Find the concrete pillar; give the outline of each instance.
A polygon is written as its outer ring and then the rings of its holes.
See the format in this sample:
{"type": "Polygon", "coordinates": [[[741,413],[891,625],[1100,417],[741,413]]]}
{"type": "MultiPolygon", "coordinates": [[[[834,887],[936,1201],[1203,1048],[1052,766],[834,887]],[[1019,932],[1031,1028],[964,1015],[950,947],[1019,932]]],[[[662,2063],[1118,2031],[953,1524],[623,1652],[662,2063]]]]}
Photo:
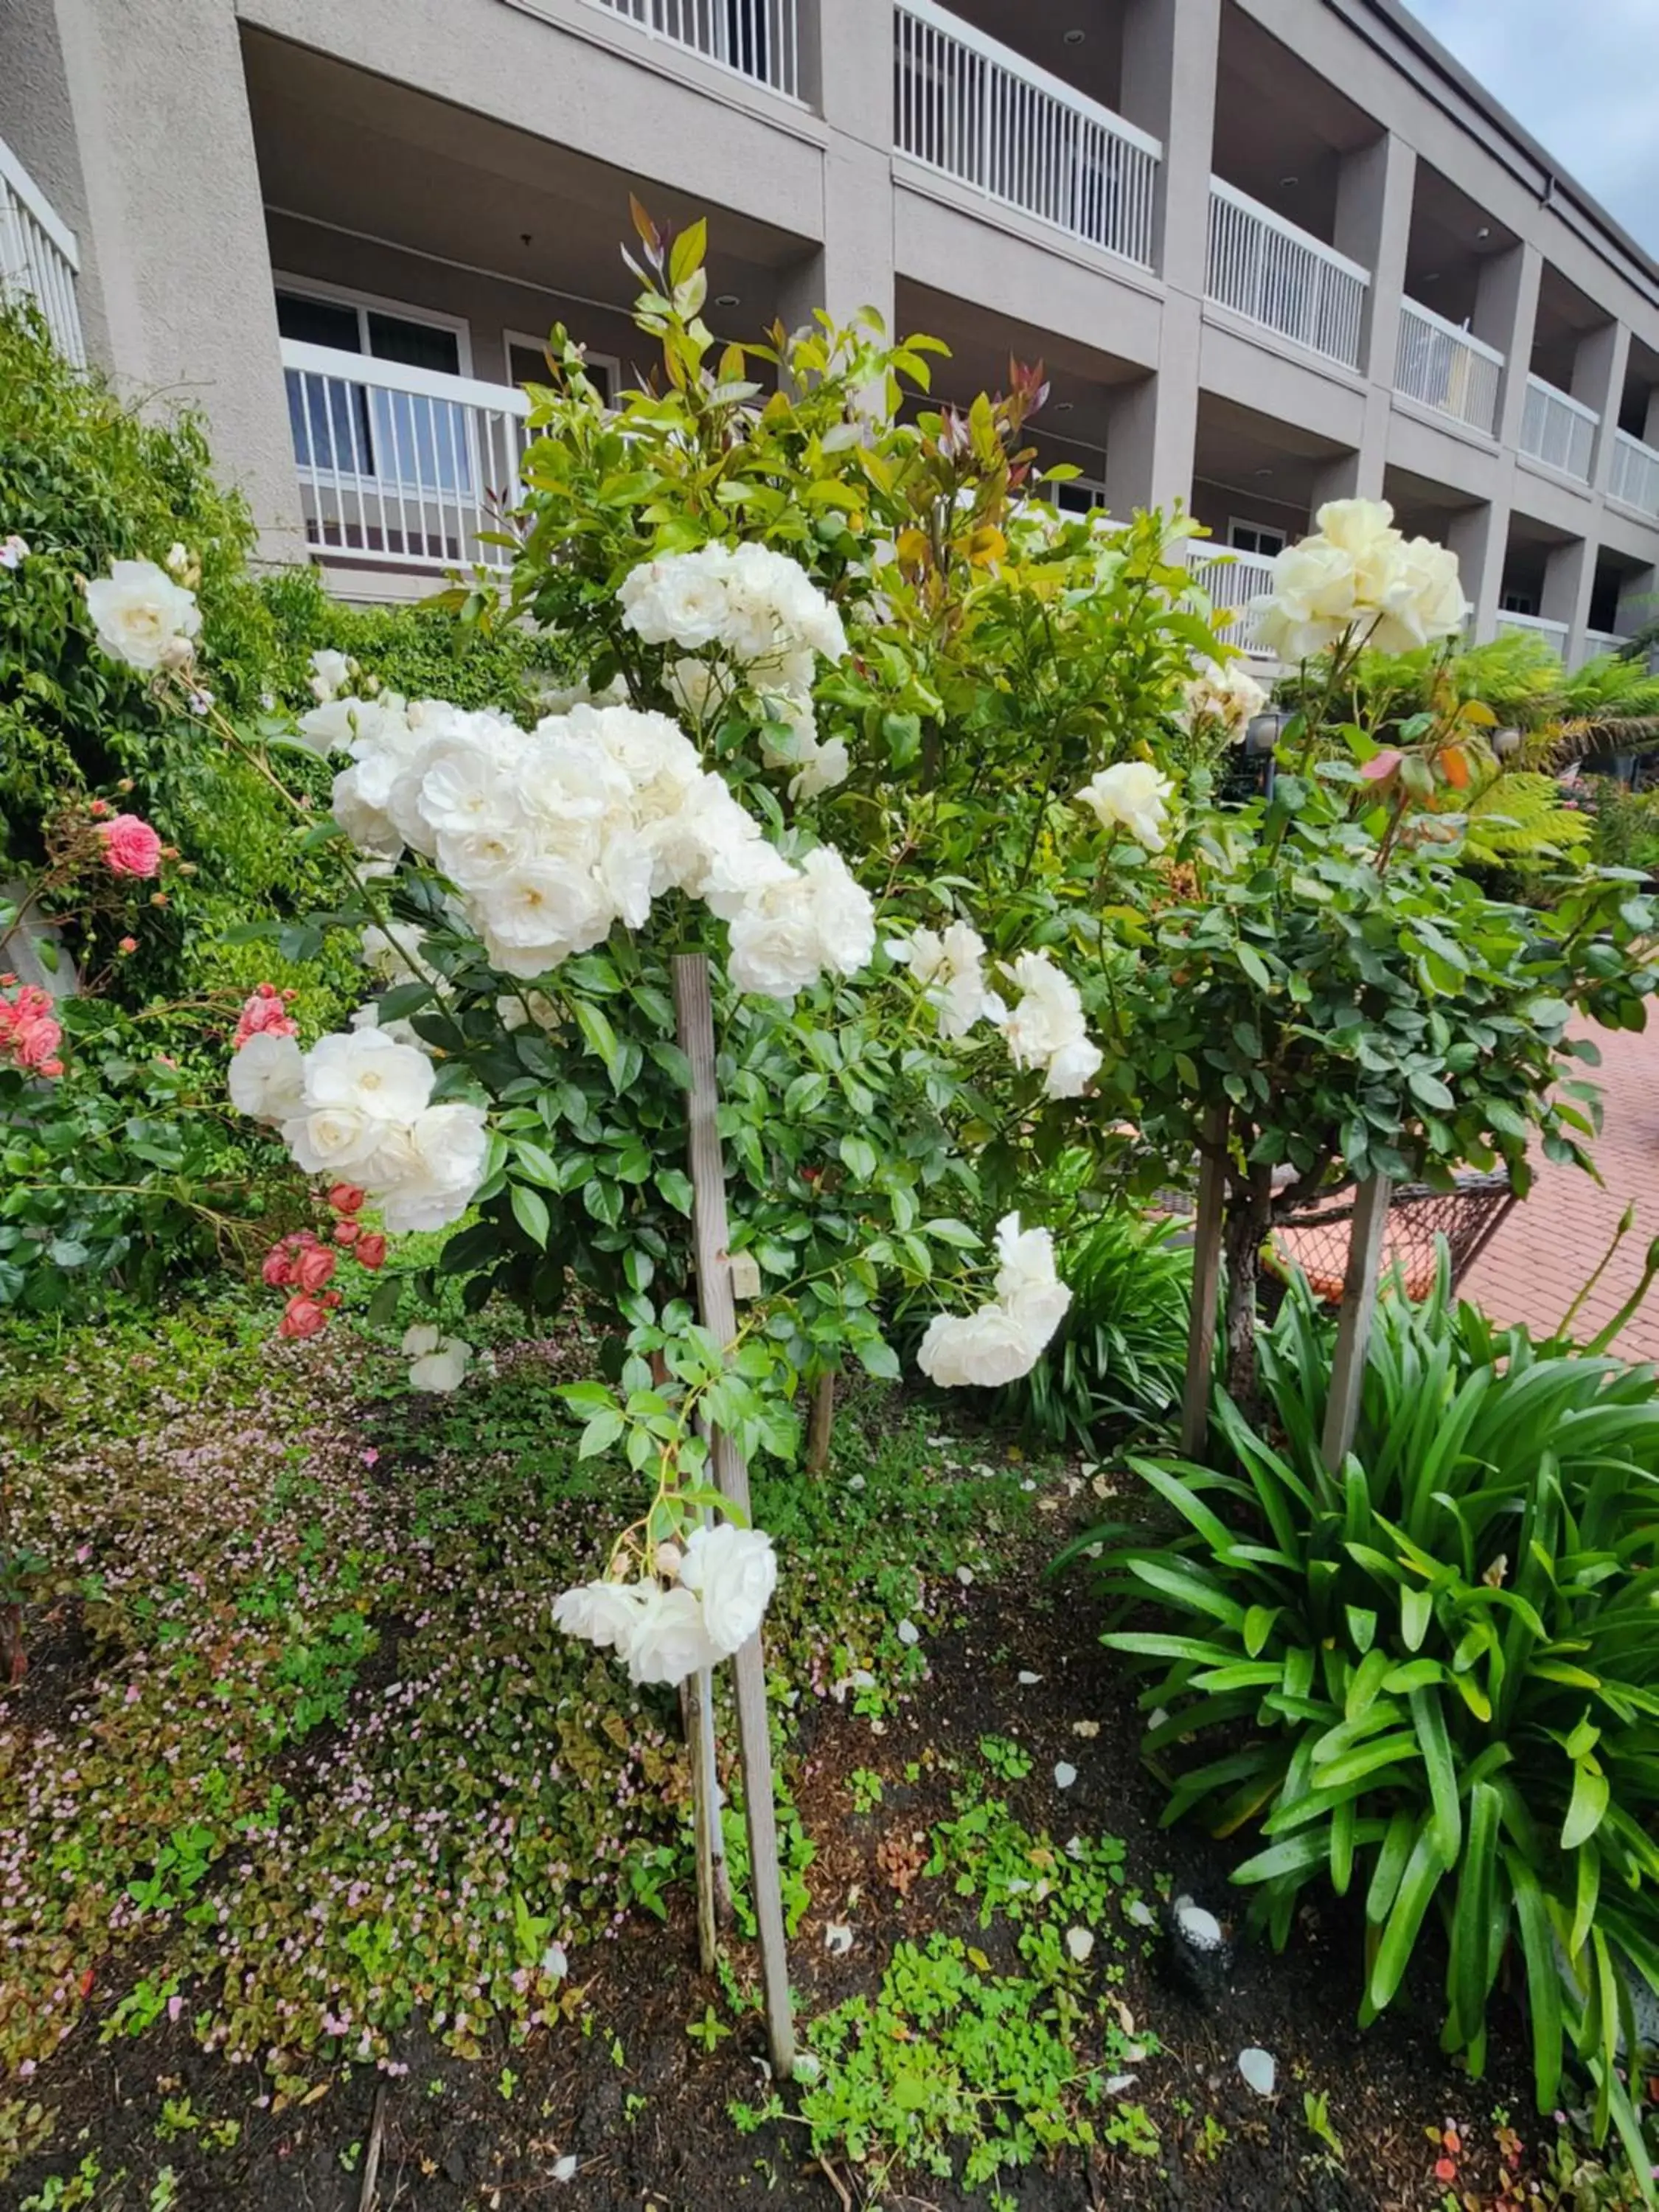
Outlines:
{"type": "Polygon", "coordinates": [[[814,308],[823,307],[841,324],[866,306],[876,309],[890,334],[894,327],[896,288],[891,161],[895,30],[891,0],[810,0],[803,31],[807,96],[817,106],[830,133],[825,151],[822,246],[787,273],[780,292],[780,317],[792,330],[810,319],[814,308]]]}
{"type": "Polygon", "coordinates": [[[1659,599],[1659,572],[1650,567],[1625,572],[1620,580],[1614,628],[1622,635],[1632,635],[1654,618],[1656,603],[1659,599]]]}
{"type": "Polygon", "coordinates": [[[191,404],[204,414],[218,473],[248,498],[265,559],[303,558],[305,548],[259,180],[233,0],[57,0],[65,70],[84,184],[88,227],[98,242],[100,353],[120,388],[157,409],[191,404]]]}
{"type": "Polygon", "coordinates": [[[1496,501],[1458,510],[1450,516],[1443,535],[1445,544],[1457,556],[1465,595],[1473,608],[1469,635],[1477,642],[1494,636],[1507,547],[1509,514],[1507,501],[1496,501]]]}
{"type": "Polygon", "coordinates": [[[1594,490],[1606,491],[1629,353],[1631,334],[1627,326],[1613,320],[1583,335],[1575,351],[1571,395],[1596,410],[1598,424],[1592,455],[1589,483],[1594,490]]]}
{"type": "Polygon", "coordinates": [[[1511,450],[1519,440],[1534,331],[1543,257],[1536,246],[1524,242],[1504,253],[1491,257],[1481,263],[1473,325],[1475,335],[1504,352],[1505,364],[1498,403],[1498,441],[1511,450]]]}
{"type": "Polygon", "coordinates": [[[1576,539],[1552,547],[1547,554],[1540,612],[1545,618],[1566,624],[1568,635],[1562,656],[1570,667],[1575,665],[1583,633],[1588,623],[1595,568],[1594,555],[1587,540],[1576,539]]]}
{"type": "Polygon", "coordinates": [[[1411,146],[1390,133],[1343,156],[1339,173],[1334,243],[1337,250],[1370,271],[1362,330],[1360,368],[1369,381],[1391,392],[1394,386],[1401,298],[1404,289],[1414,187],[1416,156],[1411,146]]]}
{"type": "Polygon", "coordinates": [[[1643,428],[1640,434],[1644,442],[1659,449],[1659,385],[1650,388],[1646,401],[1643,428]]]}
{"type": "Polygon", "coordinates": [[[1212,166],[1221,0],[1130,0],[1122,32],[1121,100],[1123,117],[1158,137],[1162,144],[1155,204],[1154,264],[1170,288],[1202,299],[1207,257],[1208,195],[1212,166]]]}
{"type": "Polygon", "coordinates": [[[1197,423],[1201,317],[1207,259],[1208,216],[1221,0],[1130,0],[1124,21],[1121,100],[1123,116],[1158,137],[1162,146],[1155,199],[1154,262],[1166,286],[1157,375],[1129,388],[1113,409],[1108,456],[1109,501],[1114,514],[1125,514],[1136,507],[1190,501],[1197,423]]]}

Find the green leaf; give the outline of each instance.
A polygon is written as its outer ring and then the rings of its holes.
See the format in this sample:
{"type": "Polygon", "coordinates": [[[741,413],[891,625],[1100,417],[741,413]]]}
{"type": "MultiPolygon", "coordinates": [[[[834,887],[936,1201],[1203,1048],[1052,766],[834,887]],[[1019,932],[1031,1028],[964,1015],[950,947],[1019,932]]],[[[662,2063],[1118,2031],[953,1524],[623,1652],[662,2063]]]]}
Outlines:
{"type": "Polygon", "coordinates": [[[550,1226],[550,1216],[547,1203],[538,1190],[528,1185],[516,1182],[511,1186],[510,1200],[513,1214],[528,1237],[539,1248],[545,1249],[550,1226]]]}
{"type": "Polygon", "coordinates": [[[867,1182],[875,1176],[879,1158],[873,1145],[863,1137],[849,1134],[841,1138],[839,1147],[840,1157],[848,1171],[858,1182],[867,1182]]]}
{"type": "Polygon", "coordinates": [[[1592,1761],[1585,1760],[1577,1765],[1573,1790],[1561,1833],[1561,1846],[1564,1850],[1576,1850],[1597,1832],[1607,1808],[1610,1792],[1607,1778],[1592,1761]]]}
{"type": "Polygon", "coordinates": [[[622,1436],[625,1425],[623,1414],[613,1406],[595,1413],[585,1425],[578,1447],[578,1457],[584,1460],[609,1449],[622,1436]]]}

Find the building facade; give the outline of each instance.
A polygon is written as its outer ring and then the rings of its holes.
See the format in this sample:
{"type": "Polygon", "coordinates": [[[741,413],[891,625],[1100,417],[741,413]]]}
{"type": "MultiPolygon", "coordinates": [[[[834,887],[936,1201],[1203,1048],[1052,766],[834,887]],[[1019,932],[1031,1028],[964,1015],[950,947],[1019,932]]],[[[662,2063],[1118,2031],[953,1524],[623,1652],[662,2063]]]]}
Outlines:
{"type": "Polygon", "coordinates": [[[1659,556],[1659,267],[1391,0],[13,0],[0,26],[0,117],[16,237],[29,232],[27,187],[70,240],[85,347],[131,391],[193,399],[209,416],[222,466],[242,482],[273,557],[316,556],[354,597],[427,590],[445,562],[475,557],[522,440],[518,392],[555,319],[585,343],[601,374],[628,378],[635,355],[621,240],[632,189],[659,220],[710,219],[710,323],[723,337],[866,306],[949,343],[935,395],[963,398],[1003,379],[1009,355],[1046,362],[1052,397],[1033,428],[1042,458],[1081,469],[1070,501],[1188,503],[1234,558],[1207,571],[1218,599],[1241,606],[1324,497],[1386,495],[1402,525],[1459,552],[1477,635],[1532,628],[1576,662],[1651,614],[1659,556]]]}

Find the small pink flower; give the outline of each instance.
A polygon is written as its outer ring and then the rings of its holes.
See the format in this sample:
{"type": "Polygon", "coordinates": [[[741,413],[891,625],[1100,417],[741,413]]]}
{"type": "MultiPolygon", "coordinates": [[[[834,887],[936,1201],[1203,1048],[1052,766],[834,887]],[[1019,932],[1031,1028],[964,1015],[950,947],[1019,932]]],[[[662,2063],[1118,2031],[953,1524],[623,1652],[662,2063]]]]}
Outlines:
{"type": "Polygon", "coordinates": [[[131,955],[138,950],[138,941],[135,937],[129,935],[122,938],[119,941],[118,949],[123,955],[131,955]]]}
{"type": "Polygon", "coordinates": [[[161,841],[155,830],[137,815],[117,814],[100,823],[99,834],[102,841],[106,862],[115,875],[137,878],[152,878],[158,872],[161,857],[161,841]]]}
{"type": "Polygon", "coordinates": [[[361,1188],[343,1182],[337,1182],[330,1188],[327,1195],[328,1203],[337,1212],[351,1215],[361,1210],[366,1200],[366,1192],[361,1188]]]}
{"type": "Polygon", "coordinates": [[[362,1266],[371,1272],[378,1270],[383,1265],[386,1253],[386,1237],[378,1232],[371,1232],[360,1237],[355,1246],[355,1256],[362,1266]]]}
{"type": "Polygon", "coordinates": [[[234,1041],[234,1049],[240,1050],[254,1035],[297,1036],[299,1024],[287,1013],[287,1001],[294,994],[283,993],[269,982],[261,982],[246,1001],[240,1012],[234,1041]]]}

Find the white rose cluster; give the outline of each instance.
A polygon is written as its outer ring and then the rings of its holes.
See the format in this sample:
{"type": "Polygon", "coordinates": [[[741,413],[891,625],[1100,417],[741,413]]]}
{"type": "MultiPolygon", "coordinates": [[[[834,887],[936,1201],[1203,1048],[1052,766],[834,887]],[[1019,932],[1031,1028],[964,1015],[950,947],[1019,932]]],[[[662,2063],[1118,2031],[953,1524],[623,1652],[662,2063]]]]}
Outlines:
{"type": "Polygon", "coordinates": [[[303,1054],[294,1038],[267,1032],[251,1036],[232,1059],[229,1094],[238,1109],[278,1129],[292,1157],[304,1172],[356,1182],[375,1200],[386,1231],[396,1234],[444,1227],[461,1217],[484,1177],[489,1146],[483,1110],[468,1103],[432,1103],[435,1071],[428,1055],[374,1026],[326,1036],[303,1054]]]}
{"type": "Polygon", "coordinates": [[[1467,611],[1455,554],[1424,537],[1407,540],[1393,525],[1393,509],[1387,501],[1351,499],[1327,502],[1317,511],[1316,532],[1275,558],[1272,592],[1252,604],[1261,644],[1285,661],[1301,661],[1328,650],[1350,634],[1382,653],[1402,653],[1462,630],[1467,611]]]}
{"type": "Polygon", "coordinates": [[[194,593],[154,562],[123,560],[113,562],[108,576],[86,583],[85,599],[103,652],[142,673],[151,674],[162,669],[184,670],[191,665],[201,620],[194,593]]]}
{"type": "Polygon", "coordinates": [[[776,1562],[769,1535],[722,1522],[692,1531],[678,1564],[678,1580],[666,1589],[654,1578],[627,1583],[600,1579],[563,1592],[554,1602],[552,1620],[564,1632],[617,1653],[635,1683],[674,1685],[734,1654],[757,1632],[776,1584],[776,1562]]]}
{"type": "Polygon", "coordinates": [[[817,656],[838,662],[848,650],[841,614],[792,558],[763,545],[710,544],[690,552],[661,556],[633,569],[618,589],[624,624],[647,643],[676,645],[687,655],[668,669],[669,689],[682,709],[698,722],[725,702],[733,686],[725,665],[732,663],[757,695],[763,715],[761,735],[765,765],[793,769],[789,789],[793,800],[807,800],[838,786],[850,772],[850,759],[843,740],[819,740],[811,698],[817,656]]]}
{"type": "Polygon", "coordinates": [[[345,749],[354,763],[335,778],[334,816],[360,849],[392,860],[409,848],[434,863],[456,890],[461,913],[499,973],[528,981],[603,942],[616,922],[641,927],[655,899],[675,889],[702,900],[732,927],[732,975],[742,989],[787,999],[828,972],[849,976],[866,963],[874,946],[874,908],[834,850],[819,848],[798,868],[777,852],[720,775],[705,770],[694,744],[668,717],[623,706],[578,703],[525,731],[501,714],[386,695],[373,702],[340,697],[304,716],[301,730],[320,750],[345,749]]]}
{"type": "Polygon", "coordinates": [[[908,940],[895,941],[887,950],[896,963],[906,967],[938,1015],[939,1035],[954,1042],[964,1037],[982,1017],[1000,1027],[1006,1018],[1006,1005],[988,983],[984,964],[985,942],[969,924],[957,921],[941,933],[927,927],[915,928],[908,940]]]}
{"type": "Polygon", "coordinates": [[[1016,1067],[1042,1070],[1045,1095],[1056,1100],[1080,1097],[1103,1062],[1103,1052],[1088,1036],[1080,994],[1043,949],[1022,952],[1005,970],[1020,996],[1000,1025],[1016,1067]]]}
{"type": "Polygon", "coordinates": [[[1022,1230],[1018,1214],[1011,1213],[1000,1223],[996,1232],[999,1262],[993,1301],[966,1316],[938,1315],[931,1321],[917,1354],[921,1371],[939,1388],[999,1387],[1029,1374],[1071,1305],[1071,1291],[1057,1277],[1051,1234],[1043,1229],[1022,1230]]]}
{"type": "Polygon", "coordinates": [[[1185,689],[1182,718],[1189,729],[1207,722],[1218,724],[1231,740],[1242,739],[1249,721],[1266,709],[1269,694],[1239,659],[1224,664],[1205,659],[1185,689]]]}

